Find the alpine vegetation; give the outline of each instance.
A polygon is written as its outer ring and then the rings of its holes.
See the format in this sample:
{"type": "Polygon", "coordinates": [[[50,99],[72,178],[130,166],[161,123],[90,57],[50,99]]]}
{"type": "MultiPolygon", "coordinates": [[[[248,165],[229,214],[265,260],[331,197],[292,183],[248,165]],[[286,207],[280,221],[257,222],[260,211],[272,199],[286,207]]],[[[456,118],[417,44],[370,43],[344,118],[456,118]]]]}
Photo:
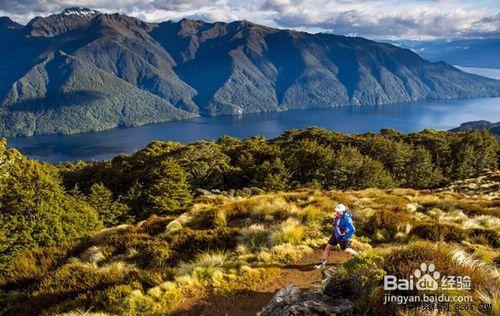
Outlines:
{"type": "MultiPolygon", "coordinates": [[[[23,315],[87,313],[119,315],[164,315],[189,310],[209,313],[241,313],[275,315],[285,310],[296,310],[308,314],[313,306],[329,312],[382,315],[406,313],[403,307],[392,301],[387,304],[387,295],[400,294],[384,290],[384,277],[403,279],[413,277],[423,263],[439,275],[466,276],[469,287],[454,290],[453,295],[463,295],[491,308],[492,313],[498,312],[499,212],[499,146],[495,137],[484,131],[444,132],[429,130],[406,135],[393,130],[384,130],[377,134],[347,135],[316,128],[290,131],[271,141],[258,136],[242,140],[227,137],[211,142],[204,141],[186,145],[172,142],[154,142],[132,155],[120,155],[108,161],[47,164],[31,160],[0,141],[0,314],[23,315]],[[332,245],[328,261],[321,265],[323,276],[313,265],[323,258],[323,248],[327,242],[332,245]],[[349,236],[336,234],[340,248],[328,240],[334,229],[350,230],[349,236]],[[308,291],[291,286],[279,291],[273,300],[274,291],[299,281],[308,291]],[[346,225],[337,225],[339,214],[348,214],[346,225]],[[261,293],[259,301],[253,293],[261,293]]],[[[417,289],[401,293],[403,297],[430,293],[417,289]]]]}

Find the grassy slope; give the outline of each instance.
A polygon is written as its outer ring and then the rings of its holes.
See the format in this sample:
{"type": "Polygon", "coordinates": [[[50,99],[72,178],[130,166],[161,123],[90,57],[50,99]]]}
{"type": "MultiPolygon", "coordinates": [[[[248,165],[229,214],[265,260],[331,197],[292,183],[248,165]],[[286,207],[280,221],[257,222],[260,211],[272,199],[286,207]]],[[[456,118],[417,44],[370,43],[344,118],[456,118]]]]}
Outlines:
{"type": "Polygon", "coordinates": [[[334,207],[339,202],[348,204],[354,212],[358,231],[352,247],[366,253],[380,253],[387,258],[386,269],[410,270],[412,263],[416,264],[430,256],[440,271],[470,273],[474,286],[472,295],[484,299],[498,299],[498,293],[493,293],[491,289],[498,288],[498,271],[493,266],[499,262],[498,239],[500,230],[498,180],[498,172],[483,178],[457,183],[440,192],[434,191],[405,189],[346,191],[315,191],[309,190],[242,197],[232,197],[217,195],[199,197],[193,207],[185,213],[168,217],[153,217],[135,226],[122,225],[51,249],[30,251],[20,256],[0,275],[1,307],[6,314],[35,314],[74,311],[104,312],[130,315],[145,314],[163,314],[175,311],[186,298],[195,297],[201,298],[209,293],[218,296],[244,291],[258,290],[264,284],[272,284],[283,268],[280,264],[294,262],[318,248],[327,240],[334,207]],[[397,260],[397,254],[408,254],[406,265],[397,260]]]}

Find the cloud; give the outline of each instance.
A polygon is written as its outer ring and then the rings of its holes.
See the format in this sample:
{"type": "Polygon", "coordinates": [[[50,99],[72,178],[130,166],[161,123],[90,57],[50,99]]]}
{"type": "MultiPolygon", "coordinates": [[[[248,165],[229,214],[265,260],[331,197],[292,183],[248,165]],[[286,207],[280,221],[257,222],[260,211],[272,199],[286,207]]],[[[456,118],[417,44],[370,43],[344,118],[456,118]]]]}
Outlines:
{"type": "Polygon", "coordinates": [[[347,10],[339,12],[321,13],[308,15],[291,13],[277,17],[275,21],[280,25],[287,27],[313,27],[331,31],[335,33],[351,35],[359,35],[374,38],[445,38],[468,37],[500,37],[500,14],[490,14],[479,12],[469,12],[462,9],[443,11],[436,9],[418,9],[401,12],[395,12],[380,10],[347,10]]]}
{"type": "Polygon", "coordinates": [[[157,22],[170,19],[177,20],[183,18],[197,18],[210,21],[228,21],[244,19],[274,27],[291,28],[315,32],[331,32],[339,34],[364,36],[377,39],[382,38],[421,38],[500,37],[500,5],[497,1],[479,0],[460,1],[450,0],[408,0],[404,1],[388,0],[255,0],[108,0],[0,0],[0,15],[7,15],[20,22],[25,23],[35,16],[57,13],[70,6],[83,6],[106,12],[118,12],[134,16],[147,21],[157,22]]]}

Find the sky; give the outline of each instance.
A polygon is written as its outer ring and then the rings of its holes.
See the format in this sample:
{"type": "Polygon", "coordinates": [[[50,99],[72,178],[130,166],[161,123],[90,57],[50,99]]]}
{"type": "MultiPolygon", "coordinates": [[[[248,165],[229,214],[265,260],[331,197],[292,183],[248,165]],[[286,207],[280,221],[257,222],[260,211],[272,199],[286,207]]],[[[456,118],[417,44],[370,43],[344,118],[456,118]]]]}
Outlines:
{"type": "Polygon", "coordinates": [[[376,39],[391,39],[395,40],[408,39],[444,39],[500,37],[500,0],[470,0],[466,1],[446,0],[406,0],[402,1],[386,0],[257,0],[72,0],[0,0],[0,16],[8,16],[23,25],[36,16],[44,16],[61,12],[65,7],[81,6],[107,13],[119,12],[150,22],[156,22],[186,18],[202,19],[209,22],[243,20],[278,28],[287,28],[315,33],[324,32],[354,36],[360,36],[376,39]]]}

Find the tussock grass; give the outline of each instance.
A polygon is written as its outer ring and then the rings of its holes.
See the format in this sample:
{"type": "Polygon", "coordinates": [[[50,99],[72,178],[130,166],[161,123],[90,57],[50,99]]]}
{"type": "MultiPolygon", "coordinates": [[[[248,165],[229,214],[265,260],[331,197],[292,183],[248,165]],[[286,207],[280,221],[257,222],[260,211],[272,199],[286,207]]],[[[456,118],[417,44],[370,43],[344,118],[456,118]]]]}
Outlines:
{"type": "Polygon", "coordinates": [[[269,247],[270,241],[271,231],[262,224],[253,224],[248,227],[243,229],[239,238],[240,242],[247,247],[252,250],[257,250],[263,247],[269,247]]]}
{"type": "MultiPolygon", "coordinates": [[[[209,288],[222,295],[253,289],[275,277],[280,272],[275,263],[291,263],[323,245],[328,238],[335,206],[340,202],[349,206],[354,215],[357,231],[350,247],[362,253],[348,269],[370,266],[406,278],[414,269],[416,263],[433,262],[440,271],[456,275],[469,274],[477,286],[472,294],[479,301],[497,301],[498,272],[495,265],[499,263],[498,252],[499,232],[498,201],[467,197],[458,193],[422,191],[403,189],[347,191],[324,191],[305,189],[297,191],[234,197],[214,195],[198,198],[188,211],[178,216],[154,216],[135,226],[125,225],[110,228],[90,236],[51,248],[33,250],[20,254],[0,273],[0,285],[5,292],[0,294],[12,303],[6,312],[31,314],[75,312],[82,311],[101,311],[119,315],[168,314],[174,311],[183,298],[204,296],[209,288]],[[383,262],[367,260],[365,254],[382,256],[383,262]],[[51,297],[42,301],[38,297],[51,297]]],[[[359,306],[360,310],[377,311],[376,301],[380,298],[380,287],[374,286],[365,296],[365,302],[359,306]]],[[[348,273],[341,278],[351,282],[348,273]]],[[[360,269],[357,275],[363,277],[360,269]]]]}
{"type": "Polygon", "coordinates": [[[284,243],[273,247],[270,252],[274,259],[279,262],[284,263],[290,263],[295,261],[299,259],[303,256],[314,251],[310,247],[303,245],[295,245],[288,243],[284,243]]]}
{"type": "Polygon", "coordinates": [[[182,223],[178,220],[173,220],[167,225],[165,231],[167,234],[175,232],[181,230],[183,227],[182,223]]]}
{"type": "Polygon", "coordinates": [[[180,265],[178,274],[182,276],[183,275],[190,275],[194,273],[209,276],[213,273],[219,268],[228,260],[229,254],[225,252],[219,251],[221,252],[205,252],[197,256],[196,260],[191,263],[183,263],[180,265]]]}
{"type": "Polygon", "coordinates": [[[303,225],[296,219],[288,218],[286,221],[282,222],[280,226],[270,235],[270,242],[274,245],[278,245],[283,243],[287,243],[295,245],[300,243],[305,237],[306,227],[303,225]]]}
{"type": "Polygon", "coordinates": [[[296,216],[301,219],[304,223],[310,225],[319,224],[324,221],[324,220],[326,216],[325,212],[316,206],[312,205],[309,205],[305,207],[304,208],[300,209],[296,212],[296,216]]]}

